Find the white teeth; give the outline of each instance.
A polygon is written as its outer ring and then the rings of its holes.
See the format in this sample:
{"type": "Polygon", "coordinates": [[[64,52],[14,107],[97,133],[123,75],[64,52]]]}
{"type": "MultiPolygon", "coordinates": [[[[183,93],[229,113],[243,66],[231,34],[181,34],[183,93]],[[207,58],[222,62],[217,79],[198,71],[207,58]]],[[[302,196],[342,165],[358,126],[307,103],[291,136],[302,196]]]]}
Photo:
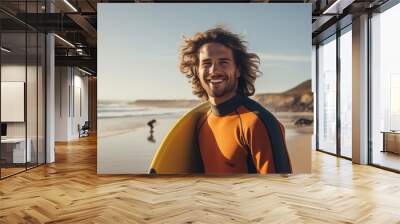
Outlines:
{"type": "Polygon", "coordinates": [[[220,83],[224,81],[224,79],[208,79],[207,81],[210,83],[215,84],[220,83]]]}

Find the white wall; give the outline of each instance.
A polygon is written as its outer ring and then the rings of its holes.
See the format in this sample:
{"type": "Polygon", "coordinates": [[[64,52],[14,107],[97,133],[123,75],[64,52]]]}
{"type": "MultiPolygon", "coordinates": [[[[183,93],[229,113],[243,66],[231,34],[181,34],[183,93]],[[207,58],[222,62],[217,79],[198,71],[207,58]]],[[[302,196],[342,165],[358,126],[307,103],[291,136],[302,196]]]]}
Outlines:
{"type": "Polygon", "coordinates": [[[76,75],[76,69],[75,71],[73,87],[74,85],[74,108],[72,108],[72,113],[73,117],[72,122],[72,127],[71,133],[74,137],[78,137],[79,133],[77,127],[79,123],[82,126],[85,122],[86,121],[88,121],[88,77],[86,76],[84,77],[79,74],[83,74],[81,73],[78,74],[80,75],[76,75]]]}
{"type": "Polygon", "coordinates": [[[55,141],[68,141],[68,132],[69,126],[68,122],[69,112],[69,94],[68,96],[70,80],[69,69],[66,67],[56,67],[55,70],[55,141]]]}
{"type": "Polygon", "coordinates": [[[75,68],[69,67],[56,67],[55,97],[55,121],[56,125],[55,136],[55,141],[67,141],[79,138],[78,128],[78,124],[83,125],[88,119],[88,78],[81,72],[75,68]]]}
{"type": "MultiPolygon", "coordinates": [[[[25,82],[26,69],[25,64],[23,65],[19,65],[16,64],[12,65],[2,65],[1,68],[1,81],[18,81],[25,82]]],[[[25,137],[25,123],[23,122],[13,122],[11,123],[7,123],[7,136],[10,137],[25,137]]],[[[28,71],[32,69],[32,67],[27,67],[28,71]]],[[[1,108],[1,110],[6,110],[6,108],[1,108]]],[[[28,74],[32,74],[29,71],[28,74]]]]}
{"type": "MultiPolygon", "coordinates": [[[[26,86],[26,107],[24,102],[22,107],[19,112],[25,114],[25,111],[27,117],[20,122],[7,122],[7,138],[24,138],[25,134],[30,141],[31,154],[33,163],[38,158],[40,163],[44,163],[44,153],[45,148],[44,135],[45,134],[44,127],[45,123],[44,116],[44,86],[43,79],[44,75],[41,66],[37,67],[29,64],[26,68],[25,64],[3,64],[1,67],[2,82],[24,82],[26,86]]],[[[13,109],[2,106],[1,110],[3,112],[13,109]]],[[[8,98],[7,95],[2,95],[2,98],[8,98]]],[[[7,111],[13,113],[17,113],[17,111],[7,111]]]]}
{"type": "MultiPolygon", "coordinates": [[[[27,70],[28,79],[31,85],[36,85],[36,80],[34,83],[29,76],[33,74],[36,76],[36,67],[32,66],[28,66],[22,65],[12,64],[14,65],[2,65],[1,70],[1,81],[4,82],[11,81],[26,82],[25,77],[26,79],[26,72],[27,70]]],[[[26,122],[7,122],[7,137],[25,137],[25,130],[26,122]]],[[[32,89],[33,88],[27,88],[27,104],[34,100],[30,98],[36,98],[36,88],[32,89]]],[[[28,110],[27,117],[28,122],[36,121],[37,117],[35,112],[35,114],[28,110]]],[[[36,125],[28,124],[28,137],[30,137],[29,134],[36,130],[36,125]],[[31,126],[33,129],[31,132],[31,126]]],[[[26,105],[29,106],[36,108],[36,104],[34,105],[26,105]]],[[[2,108],[2,110],[6,110],[8,108],[2,108]]],[[[1,96],[4,97],[6,96],[1,96]]]]}

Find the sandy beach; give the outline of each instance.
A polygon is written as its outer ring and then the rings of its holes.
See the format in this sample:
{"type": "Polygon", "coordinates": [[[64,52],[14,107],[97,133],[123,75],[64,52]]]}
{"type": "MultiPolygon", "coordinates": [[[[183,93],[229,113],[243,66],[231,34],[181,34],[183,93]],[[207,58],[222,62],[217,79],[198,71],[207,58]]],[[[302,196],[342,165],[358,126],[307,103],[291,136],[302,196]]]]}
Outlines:
{"type": "MultiPolygon", "coordinates": [[[[141,128],[145,128],[149,129],[147,124],[150,120],[155,119],[158,121],[162,121],[166,119],[178,119],[180,115],[170,115],[168,116],[144,116],[140,118],[124,117],[118,118],[114,118],[98,119],[98,137],[109,137],[117,135],[121,135],[126,133],[135,131],[137,129],[141,128]]],[[[155,128],[157,128],[159,122],[155,122],[155,128]]]]}
{"type": "Polygon", "coordinates": [[[147,122],[153,118],[141,118],[129,119],[125,118],[121,119],[118,118],[112,119],[105,119],[99,122],[102,126],[103,130],[108,130],[98,136],[98,149],[102,150],[102,153],[98,154],[98,160],[102,165],[101,169],[107,172],[104,173],[121,174],[142,174],[146,173],[153,157],[162,140],[170,128],[173,126],[177,119],[175,116],[169,117],[160,117],[156,118],[157,122],[155,124],[153,133],[150,132],[150,127],[147,126],[147,122]],[[115,125],[119,123],[123,123],[125,129],[118,130],[115,125]],[[110,124],[110,128],[106,127],[106,124],[110,124]],[[113,120],[116,122],[111,122],[113,120]]]}
{"type": "MultiPolygon", "coordinates": [[[[104,117],[98,117],[98,150],[102,150],[98,155],[98,164],[103,164],[98,168],[99,173],[122,174],[143,174],[148,172],[148,168],[156,151],[164,137],[177,121],[190,108],[183,108],[177,109],[175,113],[170,111],[161,113],[155,108],[151,108],[157,113],[152,113],[148,110],[140,110],[143,114],[135,114],[137,110],[134,110],[134,116],[126,116],[126,110],[119,109],[116,111],[124,111],[123,116],[110,116],[106,112],[104,117]],[[150,128],[146,123],[155,118],[154,128],[151,134],[150,128]]],[[[311,144],[312,126],[302,127],[298,128],[293,124],[296,119],[301,118],[312,118],[312,113],[301,113],[285,112],[275,114],[283,125],[285,126],[286,140],[293,168],[296,173],[305,173],[310,171],[311,167],[311,144]]]]}

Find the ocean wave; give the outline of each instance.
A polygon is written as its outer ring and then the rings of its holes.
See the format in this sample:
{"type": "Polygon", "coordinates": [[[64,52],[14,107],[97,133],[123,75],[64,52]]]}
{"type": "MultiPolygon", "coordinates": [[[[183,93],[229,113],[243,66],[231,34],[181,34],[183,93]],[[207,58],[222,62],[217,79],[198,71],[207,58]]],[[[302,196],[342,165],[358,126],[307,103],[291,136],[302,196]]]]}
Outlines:
{"type": "Polygon", "coordinates": [[[136,108],[120,107],[99,107],[97,111],[100,112],[129,112],[144,111],[149,109],[147,108],[136,108]]]}
{"type": "Polygon", "coordinates": [[[98,118],[113,118],[132,117],[153,116],[177,115],[181,114],[189,110],[186,108],[169,108],[165,109],[155,108],[157,109],[151,108],[144,108],[133,110],[133,108],[130,108],[126,110],[121,108],[120,108],[116,110],[104,110],[104,107],[102,110],[98,110],[97,114],[98,118]]]}

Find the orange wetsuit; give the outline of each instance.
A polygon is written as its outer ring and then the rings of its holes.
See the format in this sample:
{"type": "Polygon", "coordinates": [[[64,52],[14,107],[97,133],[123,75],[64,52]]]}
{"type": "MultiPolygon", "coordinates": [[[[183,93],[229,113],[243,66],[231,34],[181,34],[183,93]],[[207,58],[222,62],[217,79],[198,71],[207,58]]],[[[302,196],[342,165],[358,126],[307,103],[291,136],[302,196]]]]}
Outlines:
{"type": "Polygon", "coordinates": [[[291,173],[292,171],[284,137],[284,128],[276,118],[261,105],[245,96],[238,94],[235,97],[221,104],[215,106],[211,104],[211,109],[200,120],[197,126],[198,136],[198,140],[205,173],[291,173]]]}

